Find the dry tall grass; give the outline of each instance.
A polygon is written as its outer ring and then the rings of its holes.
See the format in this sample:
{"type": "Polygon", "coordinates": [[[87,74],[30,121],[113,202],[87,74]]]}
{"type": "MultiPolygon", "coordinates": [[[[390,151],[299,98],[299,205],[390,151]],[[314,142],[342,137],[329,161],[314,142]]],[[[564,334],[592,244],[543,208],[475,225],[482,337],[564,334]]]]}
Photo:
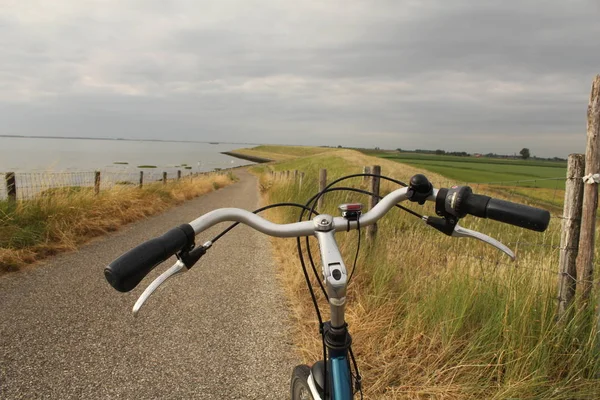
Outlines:
{"type": "Polygon", "coordinates": [[[35,261],[62,251],[74,250],[89,239],[117,229],[123,225],[157,213],[182,202],[227,185],[233,182],[233,174],[227,175],[205,175],[193,177],[186,177],[176,181],[170,181],[165,185],[158,183],[147,184],[142,188],[128,185],[118,186],[95,195],[92,188],[53,190],[32,200],[25,200],[16,202],[0,201],[0,273],[16,270],[35,261]]]}
{"type": "MultiPolygon", "coordinates": [[[[558,250],[561,222],[554,218],[547,232],[542,234],[472,217],[464,219],[461,224],[493,236],[516,250],[518,260],[515,264],[494,249],[474,240],[449,238],[427,227],[417,219],[399,211],[392,211],[380,222],[377,240],[369,246],[363,243],[356,274],[349,286],[347,317],[364,383],[366,399],[508,399],[600,399],[600,357],[593,310],[584,310],[562,326],[555,323],[558,250]]],[[[420,170],[351,151],[339,151],[334,154],[325,153],[278,163],[268,167],[275,170],[302,170],[307,175],[302,187],[291,180],[273,180],[268,173],[261,176],[260,185],[268,202],[305,201],[317,191],[316,179],[319,168],[328,168],[330,180],[342,175],[361,172],[363,165],[381,164],[384,174],[406,181],[420,170]]],[[[298,261],[289,255],[296,253],[295,240],[277,238],[274,242],[275,254],[296,324],[296,341],[303,359],[309,363],[319,359],[322,351],[316,318],[298,261]]],[[[356,250],[356,232],[336,235],[349,269],[356,250]]],[[[328,195],[323,212],[337,215],[337,204],[360,199],[360,195],[337,193],[328,195]]],[[[297,211],[271,213],[270,219],[289,222],[297,219],[297,211]]],[[[408,206],[426,215],[434,214],[431,206],[408,206]]],[[[433,182],[447,182],[446,178],[427,173],[433,182]]],[[[312,242],[314,260],[319,260],[317,243],[312,242]]],[[[327,305],[320,295],[323,315],[328,315],[327,305]]],[[[384,194],[394,188],[387,183],[382,190],[384,194]]],[[[357,178],[353,186],[365,185],[357,178]]]]}

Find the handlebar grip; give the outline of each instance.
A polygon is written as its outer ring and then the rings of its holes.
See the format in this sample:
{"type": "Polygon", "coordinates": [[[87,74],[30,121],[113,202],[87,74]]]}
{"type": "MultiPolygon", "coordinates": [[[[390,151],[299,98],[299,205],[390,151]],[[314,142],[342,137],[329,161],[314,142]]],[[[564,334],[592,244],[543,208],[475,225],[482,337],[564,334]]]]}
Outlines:
{"type": "Polygon", "coordinates": [[[525,205],[497,199],[482,195],[478,195],[470,193],[463,201],[460,208],[460,211],[479,217],[486,218],[540,232],[545,231],[548,226],[550,219],[550,213],[546,210],[541,209],[525,205]]]}
{"type": "Polygon", "coordinates": [[[184,224],[172,229],[163,235],[145,242],[122,255],[107,266],[104,271],[105,278],[113,288],[121,292],[128,292],[135,288],[147,274],[151,272],[156,266],[169,258],[185,247],[193,245],[194,241],[195,233],[192,227],[188,224],[184,224]]]}
{"type": "Polygon", "coordinates": [[[487,218],[540,232],[545,231],[549,224],[550,218],[550,213],[546,210],[502,200],[492,198],[488,203],[486,212],[487,218]]]}

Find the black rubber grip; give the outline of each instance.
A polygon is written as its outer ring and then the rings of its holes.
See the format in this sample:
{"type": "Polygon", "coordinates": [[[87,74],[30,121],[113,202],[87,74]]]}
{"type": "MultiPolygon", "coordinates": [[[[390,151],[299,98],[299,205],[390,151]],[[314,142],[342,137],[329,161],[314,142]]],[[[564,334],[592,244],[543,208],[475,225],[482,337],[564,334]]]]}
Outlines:
{"type": "Polygon", "coordinates": [[[546,210],[536,208],[529,206],[492,198],[487,205],[487,218],[540,232],[545,231],[549,224],[550,218],[550,213],[546,210]]]}
{"type": "Polygon", "coordinates": [[[548,226],[550,219],[550,213],[546,210],[541,209],[525,205],[497,199],[482,195],[477,195],[470,193],[462,202],[459,210],[475,216],[492,219],[501,222],[540,232],[545,231],[548,226]]]}
{"type": "Polygon", "coordinates": [[[135,288],[147,274],[153,270],[156,266],[169,258],[185,247],[193,244],[195,234],[193,229],[189,224],[185,224],[172,229],[160,237],[145,242],[122,255],[105,268],[104,273],[106,279],[112,287],[121,292],[128,292],[135,288]]]}

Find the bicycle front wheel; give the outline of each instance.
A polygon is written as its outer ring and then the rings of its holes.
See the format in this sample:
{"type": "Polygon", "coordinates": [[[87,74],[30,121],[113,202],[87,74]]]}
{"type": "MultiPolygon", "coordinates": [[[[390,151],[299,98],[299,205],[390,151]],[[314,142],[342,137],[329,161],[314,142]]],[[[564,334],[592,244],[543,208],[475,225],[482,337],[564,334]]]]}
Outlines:
{"type": "Polygon", "coordinates": [[[291,400],[314,400],[310,389],[308,385],[308,380],[310,373],[310,368],[306,365],[300,365],[295,367],[292,374],[291,383],[291,400]]]}

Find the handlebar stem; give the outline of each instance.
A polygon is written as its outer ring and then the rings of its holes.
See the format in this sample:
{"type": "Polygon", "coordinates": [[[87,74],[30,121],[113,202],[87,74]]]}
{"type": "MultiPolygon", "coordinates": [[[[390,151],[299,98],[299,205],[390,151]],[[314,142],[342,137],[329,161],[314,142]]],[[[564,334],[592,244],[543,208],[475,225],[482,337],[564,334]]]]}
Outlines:
{"type": "Polygon", "coordinates": [[[318,239],[322,263],[323,278],[328,296],[329,300],[331,315],[331,322],[333,327],[343,327],[345,324],[345,316],[346,292],[348,277],[347,270],[335,238],[335,231],[331,229],[327,231],[322,230],[324,225],[323,221],[331,221],[331,217],[327,215],[321,215],[314,219],[315,225],[319,225],[320,229],[314,234],[318,239]]]}

